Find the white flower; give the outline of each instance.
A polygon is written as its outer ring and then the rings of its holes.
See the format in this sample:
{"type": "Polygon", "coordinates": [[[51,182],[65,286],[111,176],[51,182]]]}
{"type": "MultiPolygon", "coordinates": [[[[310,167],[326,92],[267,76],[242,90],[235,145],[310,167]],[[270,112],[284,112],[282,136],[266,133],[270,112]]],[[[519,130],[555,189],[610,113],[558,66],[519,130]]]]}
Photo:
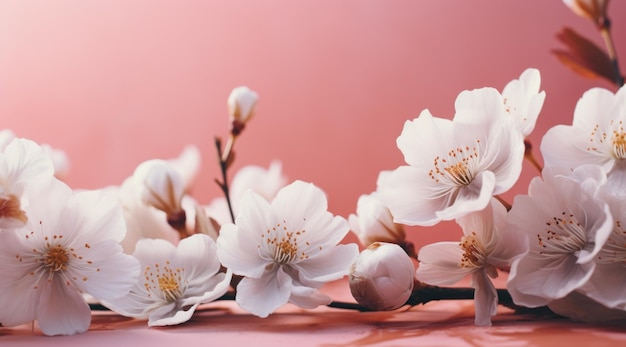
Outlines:
{"type": "Polygon", "coordinates": [[[229,115],[231,123],[233,126],[233,130],[237,132],[233,134],[238,136],[238,131],[242,130],[244,125],[251,119],[254,114],[254,109],[258,99],[257,93],[245,86],[241,86],[233,89],[230,94],[227,101],[229,115]],[[241,129],[237,130],[239,126],[241,129]]]}
{"type": "Polygon", "coordinates": [[[361,252],[350,268],[349,284],[353,297],[362,305],[374,310],[392,310],[403,306],[412,294],[415,270],[413,263],[402,248],[395,243],[375,242],[361,252]]]}
{"type": "Polygon", "coordinates": [[[451,220],[486,207],[493,195],[506,192],[517,180],[520,174],[524,155],[524,146],[522,134],[508,117],[503,117],[506,113],[501,95],[493,88],[485,88],[478,90],[461,92],[456,101],[457,113],[453,121],[434,117],[425,109],[416,120],[406,122],[397,143],[408,166],[401,166],[387,175],[379,177],[377,189],[380,197],[393,214],[395,222],[404,224],[429,226],[444,220],[451,220]]]}
{"type": "Polygon", "coordinates": [[[496,97],[494,90],[490,90],[488,94],[482,89],[463,92],[457,97],[455,120],[465,122],[472,122],[478,115],[483,114],[494,115],[498,113],[514,122],[518,130],[521,131],[524,137],[528,136],[533,130],[545,99],[545,91],[539,91],[540,87],[541,79],[540,73],[537,69],[529,68],[522,73],[519,78],[511,81],[505,86],[499,98],[496,97]],[[496,99],[504,105],[502,111],[494,112],[497,108],[492,104],[496,99]],[[489,95],[488,99],[484,96],[489,95]]]}
{"type": "Polygon", "coordinates": [[[54,172],[53,164],[48,155],[39,145],[32,141],[26,139],[14,138],[4,148],[0,155],[0,229],[20,227],[25,225],[27,221],[27,217],[23,210],[25,202],[23,196],[24,189],[32,182],[42,179],[52,179],[54,172]]]}
{"type": "Polygon", "coordinates": [[[626,310],[626,286],[622,285],[626,282],[626,237],[626,199],[615,197],[609,192],[605,191],[608,186],[604,186],[600,194],[604,201],[608,203],[614,220],[613,228],[604,245],[597,254],[595,258],[596,267],[592,276],[589,280],[579,291],[580,293],[588,296],[596,302],[600,303],[610,308],[617,308],[622,310],[626,310]]]}
{"type": "Polygon", "coordinates": [[[575,109],[572,126],[558,125],[548,130],[544,136],[541,145],[541,150],[546,167],[564,167],[572,169],[585,164],[593,164],[602,165],[608,174],[613,193],[617,195],[626,195],[626,145],[626,87],[623,87],[615,94],[608,90],[600,88],[594,88],[587,91],[578,102],[575,109]]]}
{"type": "Polygon", "coordinates": [[[91,318],[89,307],[81,294],[86,293],[102,301],[126,295],[139,276],[139,263],[131,256],[123,254],[119,241],[124,237],[125,226],[120,207],[114,199],[107,199],[104,193],[97,191],[86,191],[74,194],[64,183],[49,179],[37,193],[28,207],[29,221],[25,227],[0,233],[0,307],[0,321],[3,326],[13,326],[37,320],[43,333],[47,335],[66,335],[84,332],[88,329],[91,318]]]}
{"type": "Polygon", "coordinates": [[[566,176],[568,170],[544,169],[542,178],[536,178],[531,181],[529,188],[529,195],[519,195],[515,198],[512,210],[508,213],[507,226],[512,231],[526,235],[529,247],[528,252],[513,262],[507,286],[516,304],[531,307],[546,305],[553,300],[562,298],[583,286],[591,277],[596,267],[594,259],[599,253],[613,229],[613,220],[607,204],[594,197],[596,189],[590,181],[581,182],[575,177],[598,177],[601,169],[593,164],[579,168],[574,176],[566,176]]]}
{"type": "Polygon", "coordinates": [[[350,266],[358,254],[357,244],[338,244],[349,231],[347,222],[342,218],[327,211],[327,201],[324,193],[313,184],[297,181],[280,190],[271,203],[252,191],[248,191],[242,199],[236,223],[222,225],[218,239],[218,256],[223,265],[232,270],[234,274],[245,276],[237,287],[236,301],[244,309],[260,317],[266,317],[280,306],[288,302],[304,308],[312,308],[330,303],[332,298],[316,290],[325,283],[339,279],[348,273],[350,266]]]}
{"type": "Polygon", "coordinates": [[[525,241],[522,234],[516,234],[509,231],[505,228],[506,209],[497,200],[492,199],[490,207],[478,212],[471,213],[457,220],[463,230],[463,236],[460,242],[441,242],[425,246],[420,251],[418,257],[420,261],[416,275],[418,280],[428,284],[439,285],[448,285],[456,283],[467,275],[471,275],[471,284],[475,289],[475,324],[481,326],[491,326],[491,316],[495,315],[497,310],[497,291],[490,279],[498,276],[497,268],[508,268],[513,258],[525,251],[525,241]]]}
{"type": "MultiPolygon", "coordinates": [[[[280,161],[272,161],[267,169],[260,166],[252,165],[245,166],[238,170],[231,182],[229,191],[232,205],[236,217],[237,215],[238,207],[244,193],[249,189],[253,190],[267,200],[270,201],[275,197],[277,193],[287,182],[287,178],[282,172],[282,165],[280,161]]],[[[220,225],[232,222],[225,197],[220,197],[212,200],[210,204],[205,208],[207,215],[216,220],[220,225]]]]}
{"type": "Polygon", "coordinates": [[[405,243],[406,237],[403,225],[394,222],[392,214],[384,203],[378,198],[376,193],[361,196],[357,202],[356,214],[351,214],[348,219],[351,229],[356,235],[363,246],[368,246],[375,242],[386,242],[400,244],[405,243]]]}
{"type": "Polygon", "coordinates": [[[164,240],[158,239],[143,239],[138,242],[133,255],[139,260],[143,272],[129,294],[123,297],[105,302],[106,306],[123,315],[144,319],[149,319],[148,326],[158,326],[179,324],[189,320],[199,305],[213,301],[223,295],[228,290],[231,278],[231,272],[219,272],[220,266],[216,253],[217,247],[211,238],[202,234],[197,234],[181,240],[177,247],[164,240]]]}
{"type": "Polygon", "coordinates": [[[606,17],[607,9],[609,0],[563,0],[564,4],[568,6],[573,12],[580,16],[585,17],[597,24],[601,24],[606,17]]]}
{"type": "Polygon", "coordinates": [[[502,96],[506,112],[512,117],[518,128],[524,136],[528,136],[533,130],[545,99],[545,91],[539,91],[541,80],[540,72],[536,69],[529,68],[522,73],[519,78],[508,83],[504,88],[502,92],[502,96]]]}

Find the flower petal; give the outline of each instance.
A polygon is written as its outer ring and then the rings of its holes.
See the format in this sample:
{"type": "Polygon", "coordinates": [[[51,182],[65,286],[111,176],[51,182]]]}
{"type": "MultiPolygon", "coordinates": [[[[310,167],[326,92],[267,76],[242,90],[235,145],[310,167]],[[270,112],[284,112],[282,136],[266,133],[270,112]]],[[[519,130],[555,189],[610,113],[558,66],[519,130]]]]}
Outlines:
{"type": "Polygon", "coordinates": [[[273,312],[279,307],[287,303],[291,294],[292,279],[281,269],[267,273],[258,279],[245,277],[238,285],[237,290],[236,301],[240,307],[262,318],[266,317],[273,312]]]}
{"type": "Polygon", "coordinates": [[[320,253],[315,257],[299,262],[295,266],[298,270],[303,281],[327,282],[339,279],[349,273],[350,266],[355,260],[359,253],[357,244],[341,244],[320,253]]]}
{"type": "Polygon", "coordinates": [[[492,326],[491,317],[495,315],[497,311],[497,305],[498,301],[496,288],[495,287],[487,275],[484,271],[478,271],[472,277],[472,284],[475,289],[474,299],[475,309],[475,325],[480,326],[492,326]]]}
{"type": "Polygon", "coordinates": [[[55,277],[46,288],[43,288],[41,297],[37,309],[37,320],[43,333],[50,336],[57,335],[70,335],[87,331],[91,321],[91,312],[88,305],[80,294],[73,287],[68,285],[60,278],[55,277]]]}
{"type": "Polygon", "coordinates": [[[433,285],[446,285],[455,284],[467,275],[476,270],[473,268],[465,267],[461,267],[461,260],[464,253],[458,242],[440,242],[427,245],[420,249],[418,257],[420,261],[416,274],[418,280],[433,285]]]}

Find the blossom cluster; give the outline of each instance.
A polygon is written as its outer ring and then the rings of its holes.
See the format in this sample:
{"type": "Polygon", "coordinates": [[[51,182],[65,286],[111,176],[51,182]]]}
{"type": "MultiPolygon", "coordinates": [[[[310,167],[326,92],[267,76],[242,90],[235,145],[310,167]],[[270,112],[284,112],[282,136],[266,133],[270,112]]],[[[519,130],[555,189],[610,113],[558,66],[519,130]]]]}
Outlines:
{"type": "MultiPolygon", "coordinates": [[[[265,317],[288,302],[304,308],[313,308],[331,303],[332,298],[319,290],[326,283],[346,276],[359,251],[356,244],[339,244],[350,230],[347,219],[328,212],[326,194],[314,184],[296,180],[288,185],[279,162],[273,162],[268,169],[248,165],[235,174],[225,198],[217,198],[205,206],[199,203],[188,193],[200,165],[199,150],[193,146],[186,147],[177,158],[148,160],[138,165],[133,173],[119,185],[90,191],[71,188],[61,179],[69,164],[63,152],[14,135],[6,129],[0,135],[0,274],[0,323],[4,328],[36,321],[45,335],[68,335],[88,331],[91,319],[90,304],[101,305],[122,315],[147,320],[150,326],[179,324],[189,320],[200,305],[214,301],[230,291],[236,291],[235,300],[242,308],[259,317],[265,317]]],[[[245,87],[233,89],[228,101],[231,123],[231,137],[221,157],[224,169],[228,168],[233,143],[253,114],[257,94],[245,87]]]]}
{"type": "Polygon", "coordinates": [[[626,292],[623,285],[626,274],[626,233],[624,226],[626,215],[626,129],[626,88],[622,87],[615,93],[598,87],[587,91],[576,106],[572,125],[556,125],[544,135],[540,146],[545,166],[531,182],[527,194],[516,196],[512,206],[500,197],[518,181],[524,158],[535,160],[525,138],[532,131],[545,99],[545,92],[540,91],[540,75],[537,69],[527,69],[519,78],[508,83],[501,93],[492,87],[461,92],[455,103],[456,113],[451,120],[434,117],[425,109],[418,118],[406,122],[397,142],[407,164],[392,171],[382,171],[375,192],[359,199],[358,214],[350,217],[362,240],[405,243],[401,225],[431,226],[445,220],[455,220],[463,231],[459,242],[440,242],[423,247],[418,254],[417,279],[429,285],[451,285],[469,275],[475,291],[475,324],[483,326],[491,325],[491,318],[497,312],[498,296],[491,279],[508,272],[507,287],[515,304],[526,307],[548,306],[554,312],[580,320],[626,319],[626,292]]]}

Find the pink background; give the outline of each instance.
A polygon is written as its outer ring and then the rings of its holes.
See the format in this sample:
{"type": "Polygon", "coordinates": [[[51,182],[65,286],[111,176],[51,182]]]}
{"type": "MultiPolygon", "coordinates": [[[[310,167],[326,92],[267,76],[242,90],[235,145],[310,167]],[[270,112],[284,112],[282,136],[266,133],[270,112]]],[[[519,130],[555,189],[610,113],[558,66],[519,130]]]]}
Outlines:
{"type": "MultiPolygon", "coordinates": [[[[532,0],[520,1],[355,1],[147,1],[13,1],[0,1],[0,128],[10,128],[17,134],[67,151],[72,165],[67,181],[74,188],[94,188],[121,183],[143,159],[175,157],[187,143],[201,147],[204,163],[192,194],[204,204],[220,194],[212,179],[220,174],[214,158],[213,136],[227,136],[226,98],[233,87],[247,84],[261,95],[256,115],[238,143],[235,169],[248,164],[267,166],[274,159],[280,159],[289,178],[314,182],[328,193],[330,211],[346,217],[355,210],[358,195],[374,191],[377,172],[404,164],[395,142],[405,120],[414,118],[425,108],[440,117],[452,117],[454,100],[461,90],[490,86],[500,89],[528,67],[540,68],[547,97],[537,128],[531,138],[538,149],[543,131],[558,123],[570,123],[575,103],[585,90],[598,85],[615,90],[609,82],[581,78],[560,64],[549,50],[563,47],[554,36],[564,26],[572,27],[601,45],[600,37],[591,23],[575,15],[559,1],[532,0]]],[[[610,7],[619,56],[626,57],[626,1],[613,1],[610,7]]],[[[449,229],[441,233],[415,231],[409,236],[419,244],[458,237],[459,230],[448,223],[435,229],[449,229]]],[[[522,178],[512,194],[525,192],[529,179],[537,173],[526,164],[522,178]]]]}

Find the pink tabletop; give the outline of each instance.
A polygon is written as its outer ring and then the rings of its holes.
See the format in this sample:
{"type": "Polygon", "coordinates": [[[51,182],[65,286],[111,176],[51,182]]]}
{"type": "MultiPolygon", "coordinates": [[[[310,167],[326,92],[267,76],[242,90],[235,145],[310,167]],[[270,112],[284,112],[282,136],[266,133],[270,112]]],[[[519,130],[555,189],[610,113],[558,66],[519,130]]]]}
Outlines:
{"type": "MultiPolygon", "coordinates": [[[[186,144],[194,144],[202,150],[203,164],[192,193],[203,204],[220,195],[212,179],[220,174],[214,156],[213,136],[227,136],[226,98],[233,87],[246,84],[261,95],[256,115],[237,144],[234,170],[249,164],[268,166],[272,160],[279,159],[288,178],[313,182],[328,194],[330,212],[346,217],[355,211],[358,196],[374,191],[377,173],[404,164],[395,142],[405,120],[413,119],[426,107],[437,117],[453,117],[455,96],[462,90],[489,86],[501,89],[528,67],[539,68],[547,97],[536,128],[530,138],[537,148],[545,131],[556,124],[570,124],[576,102],[587,89],[598,86],[615,90],[608,81],[582,78],[560,64],[550,51],[564,48],[555,35],[567,25],[601,45],[601,39],[591,23],[573,14],[561,1],[530,0],[524,1],[356,1],[153,1],[36,1],[0,1],[0,127],[12,129],[16,134],[65,150],[72,165],[66,180],[74,188],[95,188],[119,184],[145,159],[175,157],[186,144]]],[[[264,320],[239,311],[232,303],[211,303],[187,324],[169,328],[147,328],[146,323],[110,314],[95,314],[90,332],[74,337],[44,338],[30,327],[0,328],[0,345],[110,345],[116,343],[163,345],[284,344],[339,346],[359,345],[472,346],[491,345],[524,346],[577,344],[598,346],[625,343],[624,325],[588,325],[555,318],[517,316],[504,309],[490,328],[474,328],[472,302],[439,303],[387,313],[357,313],[325,308],[307,312],[288,306],[264,320]]],[[[419,246],[436,241],[459,239],[460,229],[452,222],[431,228],[411,227],[409,238],[419,246]]],[[[626,59],[626,1],[612,1],[610,9],[619,57],[626,59]]],[[[526,192],[529,180],[538,173],[526,163],[519,183],[505,198],[526,192]]],[[[346,300],[351,300],[343,282],[328,289],[346,300]]]]}

